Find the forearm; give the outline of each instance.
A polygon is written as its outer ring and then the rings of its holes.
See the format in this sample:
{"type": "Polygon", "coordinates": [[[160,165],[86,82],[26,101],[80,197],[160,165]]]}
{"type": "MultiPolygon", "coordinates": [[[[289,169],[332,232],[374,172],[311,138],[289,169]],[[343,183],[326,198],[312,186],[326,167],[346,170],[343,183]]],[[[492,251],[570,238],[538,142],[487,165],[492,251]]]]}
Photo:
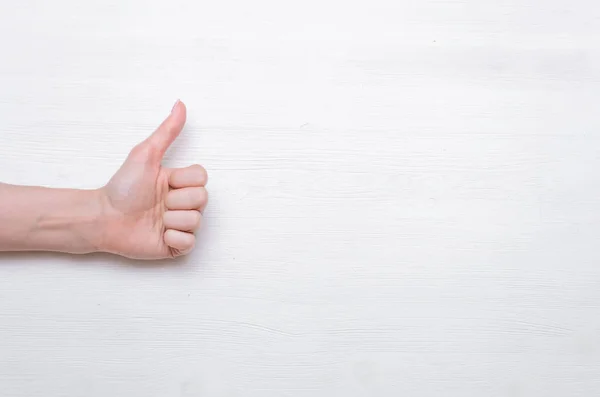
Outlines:
{"type": "Polygon", "coordinates": [[[103,210],[102,198],[97,190],[56,189],[40,187],[20,186],[0,184],[0,251],[56,251],[72,253],[86,253],[100,251],[104,240],[102,220],[103,210]]]}

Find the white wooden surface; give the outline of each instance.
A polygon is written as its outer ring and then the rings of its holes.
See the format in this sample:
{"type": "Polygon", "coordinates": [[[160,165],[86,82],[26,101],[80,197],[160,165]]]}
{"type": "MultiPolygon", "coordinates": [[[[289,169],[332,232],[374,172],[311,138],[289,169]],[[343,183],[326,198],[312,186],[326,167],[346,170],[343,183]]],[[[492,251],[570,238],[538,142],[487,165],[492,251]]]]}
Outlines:
{"type": "Polygon", "coordinates": [[[99,187],[113,173],[131,147],[150,133],[180,97],[188,104],[190,123],[166,161],[175,166],[201,161],[209,171],[211,201],[197,251],[182,261],[144,264],[103,255],[4,254],[0,256],[0,395],[13,397],[59,396],[130,397],[161,396],[595,396],[600,388],[600,42],[600,4],[591,0],[509,0],[241,1],[148,1],[4,0],[0,2],[0,180],[13,183],[77,187],[99,187]]]}

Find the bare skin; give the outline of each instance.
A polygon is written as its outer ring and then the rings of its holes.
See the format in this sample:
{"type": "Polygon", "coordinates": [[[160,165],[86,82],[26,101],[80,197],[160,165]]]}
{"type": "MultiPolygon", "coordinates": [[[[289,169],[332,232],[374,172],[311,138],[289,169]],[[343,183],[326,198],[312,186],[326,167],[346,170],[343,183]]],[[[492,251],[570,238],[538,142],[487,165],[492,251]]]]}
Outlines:
{"type": "Polygon", "coordinates": [[[0,184],[0,251],[54,251],[72,253],[108,252],[135,259],[153,259],[172,258],[190,253],[195,244],[194,232],[200,225],[208,197],[206,189],[207,173],[201,165],[193,165],[185,168],[173,169],[162,167],[161,162],[166,151],[182,130],[186,119],[186,109],[184,104],[178,100],[170,114],[151,136],[133,148],[121,167],[104,187],[94,190],[58,189],[0,184]]]}

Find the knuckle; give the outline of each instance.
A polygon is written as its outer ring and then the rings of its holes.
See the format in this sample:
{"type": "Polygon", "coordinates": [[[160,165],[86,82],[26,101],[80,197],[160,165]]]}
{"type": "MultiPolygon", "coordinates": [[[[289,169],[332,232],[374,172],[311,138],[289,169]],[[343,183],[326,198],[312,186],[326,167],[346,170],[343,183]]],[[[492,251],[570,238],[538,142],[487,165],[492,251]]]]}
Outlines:
{"type": "Polygon", "coordinates": [[[199,196],[200,194],[199,201],[199,206],[202,206],[206,204],[208,200],[208,193],[206,189],[202,188],[199,191],[199,196]]]}
{"type": "Polygon", "coordinates": [[[148,145],[144,142],[142,142],[133,147],[131,151],[130,150],[130,155],[134,157],[139,157],[147,155],[148,151],[148,145]]]}
{"type": "Polygon", "coordinates": [[[143,141],[135,146],[130,152],[130,156],[135,159],[139,161],[154,161],[158,158],[160,158],[160,149],[154,144],[150,141],[143,141]]]}
{"type": "Polygon", "coordinates": [[[206,196],[204,192],[205,192],[203,188],[192,188],[194,189],[189,189],[189,195],[191,203],[195,206],[200,205],[205,201],[206,196]]]}
{"type": "Polygon", "coordinates": [[[194,247],[195,243],[195,236],[187,232],[185,238],[183,238],[182,243],[182,249],[186,250],[190,250],[194,247]]]}
{"type": "Polygon", "coordinates": [[[200,226],[202,219],[202,218],[201,214],[197,211],[195,211],[194,218],[194,220],[193,225],[194,229],[198,229],[200,226]]]}
{"type": "Polygon", "coordinates": [[[206,183],[208,179],[208,174],[206,170],[203,166],[198,164],[195,164],[191,166],[195,174],[198,178],[201,183],[206,183]]]}
{"type": "Polygon", "coordinates": [[[198,202],[199,198],[198,191],[197,193],[196,189],[186,189],[187,195],[188,196],[187,199],[191,206],[198,202]]]}

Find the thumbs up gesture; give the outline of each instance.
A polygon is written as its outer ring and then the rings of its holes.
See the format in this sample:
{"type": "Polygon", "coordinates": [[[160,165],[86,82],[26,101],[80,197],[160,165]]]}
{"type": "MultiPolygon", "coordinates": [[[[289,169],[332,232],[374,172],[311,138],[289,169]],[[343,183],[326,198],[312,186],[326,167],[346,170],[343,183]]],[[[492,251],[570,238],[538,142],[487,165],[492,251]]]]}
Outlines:
{"type": "Polygon", "coordinates": [[[132,149],[129,155],[121,167],[101,191],[104,211],[103,218],[107,221],[104,235],[105,249],[113,253],[136,259],[150,259],[171,258],[187,254],[192,250],[195,244],[195,232],[201,224],[203,211],[207,203],[208,197],[205,187],[207,180],[207,171],[201,166],[196,164],[185,168],[171,169],[162,167],[161,162],[166,151],[178,136],[183,128],[186,120],[186,106],[178,100],[169,115],[152,135],[132,149]]]}

